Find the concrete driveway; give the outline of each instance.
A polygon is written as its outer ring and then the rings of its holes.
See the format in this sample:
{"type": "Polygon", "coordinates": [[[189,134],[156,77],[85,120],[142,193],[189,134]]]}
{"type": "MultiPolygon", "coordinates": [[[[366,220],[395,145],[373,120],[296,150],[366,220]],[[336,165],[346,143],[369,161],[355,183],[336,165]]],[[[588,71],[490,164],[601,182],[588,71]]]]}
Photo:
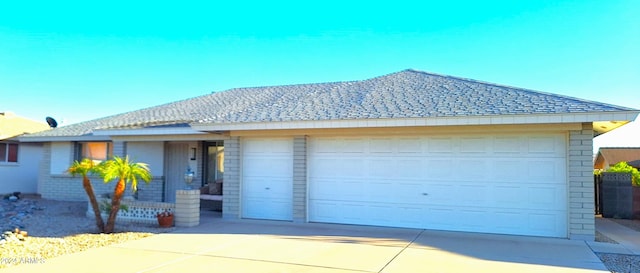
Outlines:
{"type": "Polygon", "coordinates": [[[608,272],[584,241],[557,239],[404,229],[322,224],[301,224],[265,221],[232,221],[218,220],[192,228],[180,229],[173,233],[162,234],[138,240],[67,255],[48,260],[44,264],[23,265],[6,269],[1,272],[189,272],[383,272],[387,273],[398,272],[608,272]]]}

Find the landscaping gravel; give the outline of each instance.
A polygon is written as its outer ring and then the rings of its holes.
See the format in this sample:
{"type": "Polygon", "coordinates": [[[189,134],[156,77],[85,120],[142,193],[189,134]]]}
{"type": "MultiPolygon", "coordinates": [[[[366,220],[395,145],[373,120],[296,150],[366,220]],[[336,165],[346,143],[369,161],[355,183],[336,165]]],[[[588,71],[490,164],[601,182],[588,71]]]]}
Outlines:
{"type": "MultiPolygon", "coordinates": [[[[596,253],[596,254],[607,268],[609,270],[612,272],[635,273],[640,273],[640,255],[631,255],[607,253],[596,253]]],[[[633,229],[640,232],[640,220],[613,219],[611,218],[609,219],[628,228],[633,229]]],[[[596,231],[596,241],[600,242],[613,243],[619,243],[611,239],[596,231]]]]}
{"type": "Polygon", "coordinates": [[[151,236],[158,233],[169,232],[176,228],[161,228],[156,225],[134,223],[122,224],[116,224],[116,232],[112,234],[100,234],[93,219],[86,217],[87,202],[72,202],[47,200],[34,197],[26,197],[15,201],[10,201],[6,199],[0,200],[0,221],[4,240],[0,239],[0,268],[26,263],[42,263],[51,258],[84,250],[151,236]],[[16,227],[21,231],[27,231],[26,237],[19,236],[20,232],[16,233],[16,227]]]}
{"type": "Polygon", "coordinates": [[[598,242],[610,243],[615,244],[619,244],[618,242],[597,231],[596,232],[595,241],[598,242]]]}
{"type": "Polygon", "coordinates": [[[607,268],[609,270],[612,272],[621,273],[640,273],[640,256],[636,255],[613,254],[605,253],[596,253],[596,254],[607,268]]]}

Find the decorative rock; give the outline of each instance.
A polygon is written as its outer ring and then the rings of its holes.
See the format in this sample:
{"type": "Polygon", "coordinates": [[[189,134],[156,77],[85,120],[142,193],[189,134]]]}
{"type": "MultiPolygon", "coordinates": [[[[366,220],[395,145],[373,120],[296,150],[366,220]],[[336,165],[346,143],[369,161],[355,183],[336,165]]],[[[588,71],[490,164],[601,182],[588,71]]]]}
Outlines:
{"type": "Polygon", "coordinates": [[[18,200],[18,197],[14,196],[10,196],[9,198],[9,202],[10,201],[14,202],[18,200]]]}
{"type": "Polygon", "coordinates": [[[9,199],[0,200],[0,232],[8,230],[13,230],[17,227],[21,229],[25,227],[23,223],[23,219],[29,218],[33,211],[38,209],[37,205],[34,200],[24,199],[19,199],[12,201],[9,199]]]}

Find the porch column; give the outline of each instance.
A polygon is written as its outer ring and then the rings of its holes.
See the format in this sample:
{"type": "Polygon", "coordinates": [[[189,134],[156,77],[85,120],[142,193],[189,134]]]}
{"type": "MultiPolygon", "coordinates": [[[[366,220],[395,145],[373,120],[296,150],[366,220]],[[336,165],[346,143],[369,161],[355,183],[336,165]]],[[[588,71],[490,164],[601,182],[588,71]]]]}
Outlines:
{"type": "Polygon", "coordinates": [[[200,222],[200,190],[177,190],[176,193],[175,218],[175,227],[189,227],[198,226],[200,222]]]}
{"type": "Polygon", "coordinates": [[[223,218],[232,219],[236,219],[240,217],[240,141],[239,137],[232,137],[224,142],[225,155],[224,162],[225,168],[223,194],[223,209],[222,207],[223,218]]]}

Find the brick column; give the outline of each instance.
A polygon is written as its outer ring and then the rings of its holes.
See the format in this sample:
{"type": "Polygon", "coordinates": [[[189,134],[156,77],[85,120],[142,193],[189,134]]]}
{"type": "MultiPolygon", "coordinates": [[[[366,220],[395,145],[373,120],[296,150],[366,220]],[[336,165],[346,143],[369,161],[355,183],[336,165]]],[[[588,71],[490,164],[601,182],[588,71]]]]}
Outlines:
{"type": "Polygon", "coordinates": [[[236,219],[240,217],[240,141],[239,137],[233,137],[224,141],[225,155],[224,162],[225,168],[224,179],[222,211],[223,213],[223,218],[230,219],[236,219]]]}
{"type": "Polygon", "coordinates": [[[293,150],[294,154],[293,179],[293,222],[307,222],[306,208],[307,196],[307,165],[306,161],[307,151],[307,140],[305,136],[294,136],[293,150]]]}
{"type": "Polygon", "coordinates": [[[200,190],[176,190],[176,203],[174,217],[176,227],[189,227],[198,226],[200,222],[200,190]]]}
{"type": "Polygon", "coordinates": [[[570,239],[594,241],[595,236],[594,197],[593,164],[592,158],[593,150],[593,128],[591,123],[582,123],[582,130],[575,130],[569,131],[568,163],[569,173],[569,183],[568,187],[569,195],[569,223],[568,235],[570,239]]]}

